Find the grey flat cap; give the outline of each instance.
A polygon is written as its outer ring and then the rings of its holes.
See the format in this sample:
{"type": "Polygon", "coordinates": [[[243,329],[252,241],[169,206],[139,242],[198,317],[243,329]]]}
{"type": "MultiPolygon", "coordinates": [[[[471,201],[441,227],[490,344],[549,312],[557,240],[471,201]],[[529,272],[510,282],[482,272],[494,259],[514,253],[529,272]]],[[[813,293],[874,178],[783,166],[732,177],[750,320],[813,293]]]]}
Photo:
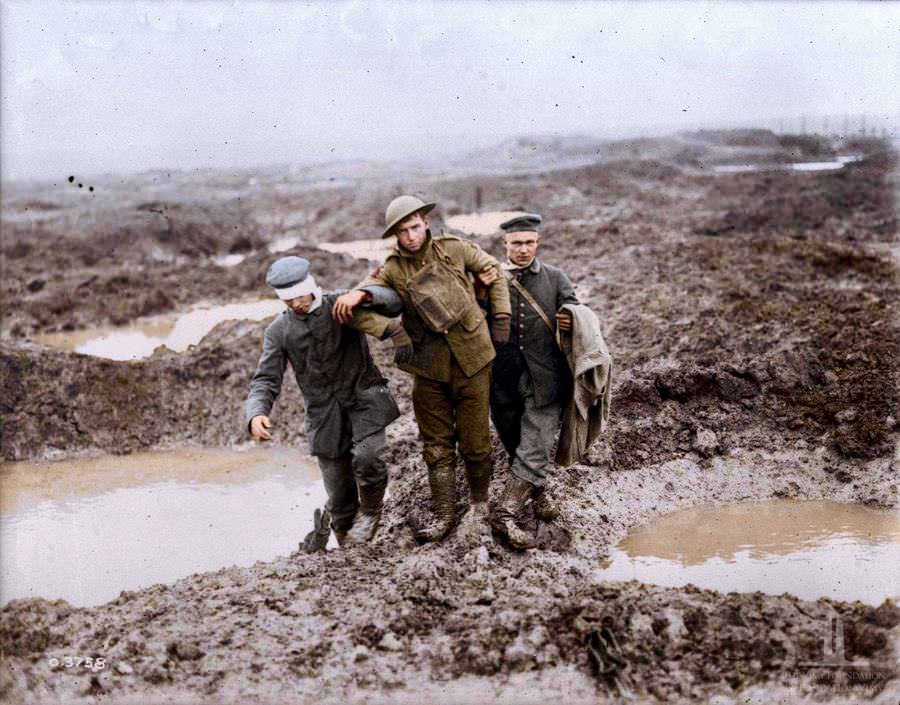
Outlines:
{"type": "Polygon", "coordinates": [[[504,232],[508,233],[524,231],[537,231],[542,222],[542,217],[538,214],[531,213],[514,217],[501,223],[500,227],[504,232]]]}
{"type": "Polygon", "coordinates": [[[273,288],[279,289],[292,286],[306,279],[309,274],[310,264],[307,259],[296,256],[286,256],[279,259],[272,263],[268,270],[266,277],[266,283],[273,288]]]}

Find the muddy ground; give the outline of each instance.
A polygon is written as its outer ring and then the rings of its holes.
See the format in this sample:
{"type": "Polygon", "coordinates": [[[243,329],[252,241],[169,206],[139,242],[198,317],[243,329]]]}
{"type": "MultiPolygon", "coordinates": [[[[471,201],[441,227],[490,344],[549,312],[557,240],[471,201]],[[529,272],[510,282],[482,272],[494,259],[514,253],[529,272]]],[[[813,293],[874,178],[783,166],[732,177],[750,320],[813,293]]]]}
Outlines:
{"type": "MultiPolygon", "coordinates": [[[[626,661],[622,679],[641,702],[897,701],[900,609],[851,603],[595,581],[591,572],[628,529],[660,513],[697,504],[780,497],[823,498],[897,508],[900,353],[897,260],[897,156],[877,139],[838,144],[824,139],[737,130],[615,144],[513,144],[475,158],[470,166],[385,176],[344,165],[303,180],[291,174],[159,174],[98,182],[93,193],[67,182],[3,188],[2,456],[11,459],[244,441],[240,410],[264,323],[226,322],[186,354],[159,352],[145,362],[119,363],[49,349],[29,341],[33,334],[120,322],[194,303],[268,294],[260,283],[269,260],[265,243],[292,234],[327,287],[352,284],[369,265],[314,249],[318,241],[376,237],[382,204],[399,191],[416,191],[439,201],[443,217],[472,210],[538,209],[546,217],[541,257],[568,270],[584,300],[600,314],[615,363],[612,423],[581,464],[554,473],[552,484],[565,503],[561,521],[536,525],[541,548],[521,555],[494,543],[483,549],[457,535],[437,546],[415,546],[406,519],[427,509],[428,492],[408,397],[410,379],[392,367],[385,344],[373,344],[404,415],[389,430],[392,497],[379,538],[369,547],[223,570],[124,594],[110,604],[85,610],[42,600],[14,600],[0,611],[1,692],[8,702],[278,702],[284,700],[438,702],[595,702],[615,698],[617,685],[595,672],[584,640],[605,624],[618,636],[626,661]],[[801,664],[821,658],[823,623],[832,608],[844,619],[848,657],[870,663],[866,681],[840,685],[801,664]],[[850,152],[865,157],[834,172],[713,173],[714,163],[817,161],[850,152]],[[94,674],[50,664],[68,654],[106,658],[110,666],[94,674]],[[223,269],[213,256],[246,251],[243,263],[223,269]],[[554,155],[552,170],[538,168],[540,148],[554,155]]],[[[283,442],[302,443],[299,394],[287,383],[276,417],[283,442]]],[[[497,447],[495,496],[506,469],[497,447]]],[[[483,237],[480,243],[500,255],[498,238],[483,237]]]]}

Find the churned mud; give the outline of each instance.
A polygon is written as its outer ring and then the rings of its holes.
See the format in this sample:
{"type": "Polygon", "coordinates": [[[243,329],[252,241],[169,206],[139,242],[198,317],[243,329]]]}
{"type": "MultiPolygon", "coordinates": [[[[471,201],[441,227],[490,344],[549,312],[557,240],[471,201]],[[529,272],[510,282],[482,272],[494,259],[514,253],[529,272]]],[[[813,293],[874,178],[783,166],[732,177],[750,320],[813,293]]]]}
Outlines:
{"type": "MultiPolygon", "coordinates": [[[[184,353],[160,349],[144,360],[118,362],[47,347],[36,336],[126,323],[142,316],[185,311],[199,301],[226,303],[266,293],[262,283],[272,244],[290,237],[326,287],[349,286],[373,265],[345,254],[321,251],[316,244],[377,238],[383,204],[398,191],[414,191],[439,202],[438,218],[494,211],[538,211],[544,216],[541,257],[568,270],[582,300],[598,311],[614,361],[613,419],[584,461],[551,476],[564,513],[554,524],[537,523],[529,508],[520,519],[538,532],[539,548],[524,554],[454,535],[440,545],[416,546],[407,521],[427,510],[428,489],[408,397],[411,380],[391,366],[389,345],[372,344],[404,415],[388,429],[391,496],[379,535],[371,546],[312,556],[296,553],[248,567],[228,567],[121,594],[109,603],[88,609],[39,598],[10,601],[0,612],[0,694],[9,702],[541,702],[605,702],[630,693],[637,702],[897,702],[900,611],[894,601],[800,599],[788,585],[780,595],[602,580],[597,568],[633,529],[675,510],[778,498],[848,503],[898,512],[898,316],[896,155],[880,140],[838,144],[822,139],[738,130],[557,150],[552,171],[535,164],[534,145],[505,145],[506,174],[479,165],[497,163],[484,153],[466,170],[305,183],[282,174],[146,176],[78,201],[61,185],[4,189],[4,322],[1,346],[2,457],[7,461],[195,445],[222,447],[246,441],[240,411],[265,322],[225,321],[184,353]],[[860,156],[837,169],[716,172],[717,165],[835,161],[848,154],[860,156]],[[230,267],[215,258],[236,253],[246,256],[230,267]],[[513,168],[517,147],[529,156],[513,168]]],[[[302,445],[302,404],[292,382],[286,383],[275,417],[277,442],[302,445]]],[[[506,464],[497,445],[493,496],[502,486],[506,464]]],[[[474,238],[499,256],[499,236],[487,232],[474,238]]],[[[297,541],[312,525],[308,517],[296,524],[297,541]]],[[[460,472],[461,510],[467,502],[460,472]]]]}

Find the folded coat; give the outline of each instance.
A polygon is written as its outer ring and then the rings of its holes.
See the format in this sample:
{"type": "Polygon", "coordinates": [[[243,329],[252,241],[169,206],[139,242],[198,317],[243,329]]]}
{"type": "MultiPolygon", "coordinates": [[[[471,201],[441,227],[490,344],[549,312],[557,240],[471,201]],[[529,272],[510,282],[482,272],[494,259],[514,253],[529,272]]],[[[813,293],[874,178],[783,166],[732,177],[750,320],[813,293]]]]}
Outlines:
{"type": "Polygon", "coordinates": [[[605,427],[610,414],[612,361],[602,334],[599,319],[587,306],[579,304],[565,304],[561,310],[570,312],[572,319],[572,330],[570,335],[561,335],[557,330],[557,340],[570,366],[574,382],[572,396],[564,412],[555,460],[556,464],[566,467],[580,460],[605,427]]]}

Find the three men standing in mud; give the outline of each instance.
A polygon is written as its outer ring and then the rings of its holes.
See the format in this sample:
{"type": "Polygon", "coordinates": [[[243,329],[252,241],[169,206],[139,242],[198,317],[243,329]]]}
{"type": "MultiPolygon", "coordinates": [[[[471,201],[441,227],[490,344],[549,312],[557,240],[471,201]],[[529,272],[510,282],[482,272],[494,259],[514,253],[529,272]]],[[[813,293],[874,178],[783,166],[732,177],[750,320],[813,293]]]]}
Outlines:
{"type": "MultiPolygon", "coordinates": [[[[362,332],[394,340],[397,366],[413,375],[412,405],[422,437],[433,507],[432,519],[414,532],[420,541],[439,541],[451,531],[456,521],[456,451],[462,456],[472,502],[460,529],[473,537],[486,538],[492,526],[519,549],[534,547],[534,537],[517,526],[514,518],[529,499],[534,498],[536,515],[549,520],[559,513],[543,487],[562,408],[573,384],[568,364],[557,345],[556,330],[571,330],[571,316],[560,308],[577,303],[571,282],[562,271],[537,260],[540,215],[522,216],[504,223],[508,261],[502,266],[474,243],[451,236],[432,237],[428,215],[435,204],[402,195],[388,205],[382,237],[396,235],[397,243],[383,264],[353,290],[341,295],[315,293],[311,306],[296,297],[311,293],[301,283],[312,276],[289,257],[272,264],[267,280],[290,308],[267,329],[263,353],[253,379],[247,405],[248,428],[258,440],[268,439],[268,413],[277,395],[286,361],[290,361],[306,400],[308,443],[320,462],[338,542],[370,540],[377,528],[387,476],[379,455],[384,446],[384,427],[397,417],[397,409],[367,349],[362,332]],[[488,492],[492,471],[488,409],[509,456],[511,473],[494,516],[488,516],[488,492]],[[480,306],[470,272],[488,291],[480,306]],[[384,317],[402,311],[402,322],[384,317]]],[[[317,524],[319,538],[307,548],[321,548],[328,528],[317,524]]]]}

